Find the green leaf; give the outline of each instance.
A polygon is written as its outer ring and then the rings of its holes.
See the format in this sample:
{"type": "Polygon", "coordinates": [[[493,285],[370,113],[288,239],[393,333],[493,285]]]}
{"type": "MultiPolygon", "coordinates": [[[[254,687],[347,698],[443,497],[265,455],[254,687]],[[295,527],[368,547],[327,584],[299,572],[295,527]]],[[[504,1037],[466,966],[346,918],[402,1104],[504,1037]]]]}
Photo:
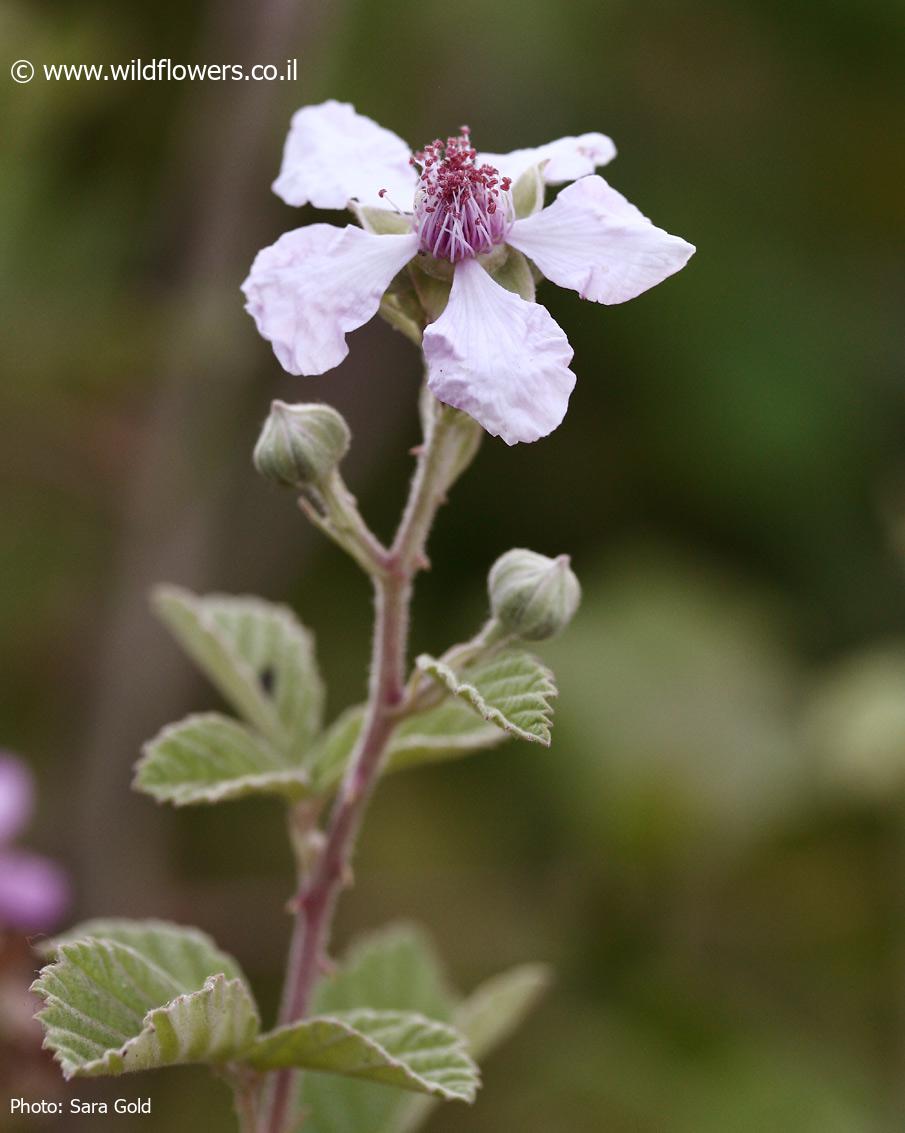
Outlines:
{"type": "Polygon", "coordinates": [[[91,938],[109,940],[128,946],[171,977],[185,989],[199,988],[210,974],[224,973],[229,979],[246,979],[233,957],[218,948],[210,936],[198,929],[155,919],[137,920],[121,918],[98,918],[82,922],[64,933],[36,945],[41,954],[48,957],[55,956],[62,945],[91,938]]]}
{"type": "Polygon", "coordinates": [[[168,585],[155,590],[155,607],[177,640],[236,710],[290,760],[300,759],[321,727],[324,691],[316,665],[312,635],[299,624],[291,610],[253,597],[201,596],[168,585]]]}
{"type": "Polygon", "coordinates": [[[492,977],[478,987],[455,1011],[454,1022],[466,1037],[471,1052],[477,1058],[483,1057],[501,1044],[519,1027],[524,1019],[535,1007],[550,985],[551,975],[549,968],[539,964],[525,964],[492,977]]]}
{"type": "Polygon", "coordinates": [[[311,772],[316,792],[323,793],[335,787],[342,778],[349,758],[361,733],[365,710],[364,705],[357,705],[347,709],[339,715],[320,737],[311,758],[311,772]]]}
{"type": "MultiPolygon", "coordinates": [[[[538,965],[525,965],[488,980],[463,1002],[449,987],[429,937],[414,925],[394,925],[364,937],[351,948],[333,975],[319,986],[316,1003],[318,1013],[329,1014],[355,1003],[379,1009],[415,1011],[453,1023],[467,1039],[471,1056],[478,1058],[492,1052],[519,1024],[549,984],[548,970],[538,965]]],[[[338,1082],[319,1075],[305,1076],[302,1085],[301,1106],[310,1116],[311,1133],[411,1133],[425,1122],[436,1103],[431,1097],[402,1095],[358,1080],[338,1082]]]]}
{"type": "Polygon", "coordinates": [[[218,627],[227,637],[234,649],[270,688],[270,694],[280,720],[291,742],[308,742],[322,727],[325,692],[316,661],[313,634],[299,623],[292,610],[285,605],[269,603],[254,597],[228,597],[212,596],[202,600],[218,627]]]}
{"type": "Polygon", "coordinates": [[[258,1038],[245,1060],[260,1071],[291,1067],[342,1075],[450,1100],[473,1101],[479,1082],[478,1070],[466,1053],[462,1038],[453,1028],[412,1013],[363,1009],[325,1017],[316,1017],[282,1027],[258,1038]]]}
{"type": "Polygon", "coordinates": [[[193,715],[180,722],[166,727],[143,747],[143,756],[136,765],[135,787],[162,802],[170,802],[177,806],[225,801],[253,794],[275,794],[298,800],[311,792],[305,771],[294,765],[249,729],[230,719],[215,713],[193,715]]]}
{"type": "MultiPolygon", "coordinates": [[[[466,1038],[470,1051],[475,1058],[484,1058],[515,1031],[543,994],[550,982],[550,971],[542,965],[525,965],[507,971],[488,980],[459,1005],[455,1013],[455,1024],[466,1038]]],[[[379,1127],[379,1133],[413,1133],[424,1124],[434,1107],[433,1099],[419,1097],[402,1099],[389,1120],[379,1127]]]]}
{"type": "MultiPolygon", "coordinates": [[[[424,764],[462,757],[496,746],[505,741],[506,737],[498,728],[476,717],[468,707],[456,701],[448,701],[435,708],[406,720],[397,729],[390,740],[385,771],[390,773],[424,764]]],[[[360,733],[364,712],[363,706],[355,706],[340,715],[321,737],[316,754],[312,758],[312,774],[318,791],[330,790],[341,779],[350,755],[360,733]]]]}
{"type": "Polygon", "coordinates": [[[360,938],[348,952],[334,973],[319,984],[314,1007],[318,1014],[329,1014],[363,1007],[378,1010],[411,1011],[442,1022],[451,1022],[456,998],[448,984],[432,943],[425,933],[414,925],[400,922],[360,938]]]}
{"type": "Polygon", "coordinates": [[[551,741],[552,711],[550,700],[558,694],[552,674],[534,655],[518,650],[507,650],[488,660],[467,668],[458,673],[442,661],[425,654],[418,657],[416,663],[418,668],[463,701],[483,719],[519,738],[549,746],[551,741]]]}
{"type": "Polygon", "coordinates": [[[260,1028],[257,1009],[243,978],[218,971],[200,973],[212,963],[238,971],[234,963],[217,951],[202,934],[169,926],[116,922],[90,922],[80,930],[105,931],[115,935],[52,942],[58,961],[44,968],[32,988],[46,1003],[37,1016],[46,1030],[44,1045],[52,1050],[66,1078],[110,1075],[190,1062],[225,1062],[248,1050],[260,1028]],[[131,938],[143,951],[122,942],[131,938]]]}
{"type": "Polygon", "coordinates": [[[388,770],[397,771],[427,763],[439,762],[465,756],[497,746],[508,738],[496,727],[480,719],[466,706],[456,701],[446,701],[435,708],[406,720],[398,727],[392,738],[388,758],[388,770]]]}
{"type": "MultiPolygon", "coordinates": [[[[448,985],[432,943],[423,931],[413,925],[397,923],[362,938],[351,948],[333,974],[318,986],[315,1002],[316,1013],[326,1015],[356,1007],[413,1012],[445,1022],[451,1022],[456,998],[448,985]]],[[[418,1098],[363,1081],[348,1079],[341,1081],[322,1075],[305,1075],[302,1084],[301,1107],[308,1114],[312,1133],[370,1133],[394,1129],[393,1115],[408,1103],[424,1101],[433,1105],[432,1099],[418,1098]]]]}

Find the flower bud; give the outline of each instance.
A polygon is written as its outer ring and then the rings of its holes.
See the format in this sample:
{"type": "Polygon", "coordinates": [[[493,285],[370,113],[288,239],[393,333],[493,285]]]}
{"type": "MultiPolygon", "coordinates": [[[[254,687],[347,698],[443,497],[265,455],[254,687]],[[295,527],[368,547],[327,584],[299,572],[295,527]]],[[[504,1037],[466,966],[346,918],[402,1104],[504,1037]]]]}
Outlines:
{"type": "Polygon", "coordinates": [[[350,431],[343,417],[330,406],[316,403],[291,405],[275,400],[252,455],[255,468],[263,476],[285,486],[301,489],[322,484],[346,454],[350,441],[350,431]]]}
{"type": "Polygon", "coordinates": [[[492,613],[506,631],[528,641],[540,641],[554,636],[566,627],[576,612],[581,596],[580,584],[570,567],[569,556],[561,555],[554,559],[525,549],[513,549],[504,554],[495,562],[489,574],[488,585],[492,613]]]}

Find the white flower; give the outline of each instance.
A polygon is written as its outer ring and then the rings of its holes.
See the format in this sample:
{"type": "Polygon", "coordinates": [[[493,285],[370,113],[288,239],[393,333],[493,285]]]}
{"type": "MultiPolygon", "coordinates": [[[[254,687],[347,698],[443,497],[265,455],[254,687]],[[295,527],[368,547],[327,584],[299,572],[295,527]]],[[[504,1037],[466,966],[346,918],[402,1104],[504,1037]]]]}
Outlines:
{"type": "Polygon", "coordinates": [[[472,148],[467,126],[459,136],[435,142],[413,155],[403,140],[346,105],[333,100],[299,110],[294,116],[274,190],[290,204],[342,209],[354,202],[376,207],[386,198],[402,209],[402,234],[379,234],[354,226],[315,224],[291,231],[259,253],[243,286],[249,311],[285,369],[294,374],[320,374],[338,365],[348,353],[346,335],[372,318],[393,278],[419,256],[452,264],[452,284],[445,310],[424,328],[423,341],[429,388],[439,400],[465,411],[509,444],[535,440],[551,432],[563,419],[576,378],[569,368],[573,352],[565,335],[546,309],[499,284],[490,274],[504,245],[526,256],[544,277],[593,301],[612,305],[635,297],[684,267],[695,247],[656,227],[594,171],[615,157],[614,143],[602,134],[587,134],[505,154],[480,154],[472,148]],[[570,183],[548,207],[517,218],[513,202],[512,182],[533,169],[548,184],[570,183]]]}

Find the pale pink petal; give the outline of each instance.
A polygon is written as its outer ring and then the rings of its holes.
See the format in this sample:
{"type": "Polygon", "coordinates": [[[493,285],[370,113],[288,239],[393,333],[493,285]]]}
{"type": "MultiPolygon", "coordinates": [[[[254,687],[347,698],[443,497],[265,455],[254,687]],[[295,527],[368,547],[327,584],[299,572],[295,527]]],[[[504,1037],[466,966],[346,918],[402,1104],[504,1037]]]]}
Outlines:
{"type": "Polygon", "coordinates": [[[28,852],[8,850],[0,852],[0,932],[4,928],[14,928],[26,933],[51,931],[60,921],[70,901],[70,892],[66,874],[57,864],[43,857],[28,852]]]}
{"type": "Polygon", "coordinates": [[[552,204],[535,215],[515,221],[506,241],[532,259],[543,275],[558,285],[575,290],[584,298],[607,304],[620,303],[635,297],[681,269],[696,250],[693,245],[656,227],[620,194],[598,176],[588,176],[563,189],[552,204]]]}
{"type": "Polygon", "coordinates": [[[496,167],[502,174],[515,180],[530,167],[543,161],[547,162],[543,171],[544,180],[549,184],[559,184],[572,181],[594,172],[597,167],[606,164],[616,156],[616,147],[610,138],[600,133],[589,133],[576,137],[565,137],[538,147],[521,149],[506,154],[478,153],[477,164],[488,163],[496,167]]]}
{"type": "Polygon", "coordinates": [[[0,845],[12,840],[22,831],[29,821],[34,806],[34,785],[31,773],[21,760],[9,753],[0,751],[0,845]]]}
{"type": "Polygon", "coordinates": [[[497,284],[476,260],[469,258],[457,264],[448,303],[442,315],[424,331],[424,350],[428,371],[428,387],[440,401],[467,412],[489,432],[512,444],[537,440],[559,426],[565,414],[576,376],[568,369],[573,353],[565,334],[544,307],[527,301],[497,284]]]}
{"type": "Polygon", "coordinates": [[[330,100],[321,104],[303,107],[294,114],[285,145],[280,173],[272,188],[288,204],[299,206],[309,202],[320,209],[345,208],[351,198],[356,198],[368,205],[386,204],[377,195],[383,188],[399,208],[408,212],[412,206],[417,177],[409,163],[411,152],[407,144],[395,134],[355,111],[351,104],[330,100]]]}
{"type": "Polygon", "coordinates": [[[242,287],[247,300],[246,306],[263,337],[272,343],[276,355],[284,369],[293,374],[318,375],[338,365],[348,353],[345,335],[367,322],[377,312],[382,296],[393,278],[417,252],[417,235],[375,235],[353,226],[343,228],[316,223],[284,234],[276,243],[259,252],[242,287]]]}

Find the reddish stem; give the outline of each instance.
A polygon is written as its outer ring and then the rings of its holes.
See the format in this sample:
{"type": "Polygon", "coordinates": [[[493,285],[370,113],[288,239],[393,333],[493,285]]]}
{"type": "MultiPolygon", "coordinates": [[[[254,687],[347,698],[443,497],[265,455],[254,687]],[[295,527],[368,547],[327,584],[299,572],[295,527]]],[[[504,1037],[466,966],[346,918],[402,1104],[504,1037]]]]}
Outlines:
{"type": "MultiPolygon", "coordinates": [[[[364,812],[380,773],[382,761],[405,694],[405,669],[410,605],[414,578],[424,562],[424,550],[430,526],[452,480],[461,470],[461,440],[452,411],[440,408],[420,455],[408,502],[392,547],[382,556],[381,569],[374,577],[376,614],[369,696],[365,721],[333,808],[322,849],[300,886],[296,901],[296,912],[280,1014],[281,1026],[303,1019],[310,1009],[312,995],[325,963],[334,910],[341,890],[351,880],[350,861],[364,812]]],[[[265,1125],[266,1133],[289,1133],[297,1071],[281,1070],[273,1076],[265,1125]]]]}

